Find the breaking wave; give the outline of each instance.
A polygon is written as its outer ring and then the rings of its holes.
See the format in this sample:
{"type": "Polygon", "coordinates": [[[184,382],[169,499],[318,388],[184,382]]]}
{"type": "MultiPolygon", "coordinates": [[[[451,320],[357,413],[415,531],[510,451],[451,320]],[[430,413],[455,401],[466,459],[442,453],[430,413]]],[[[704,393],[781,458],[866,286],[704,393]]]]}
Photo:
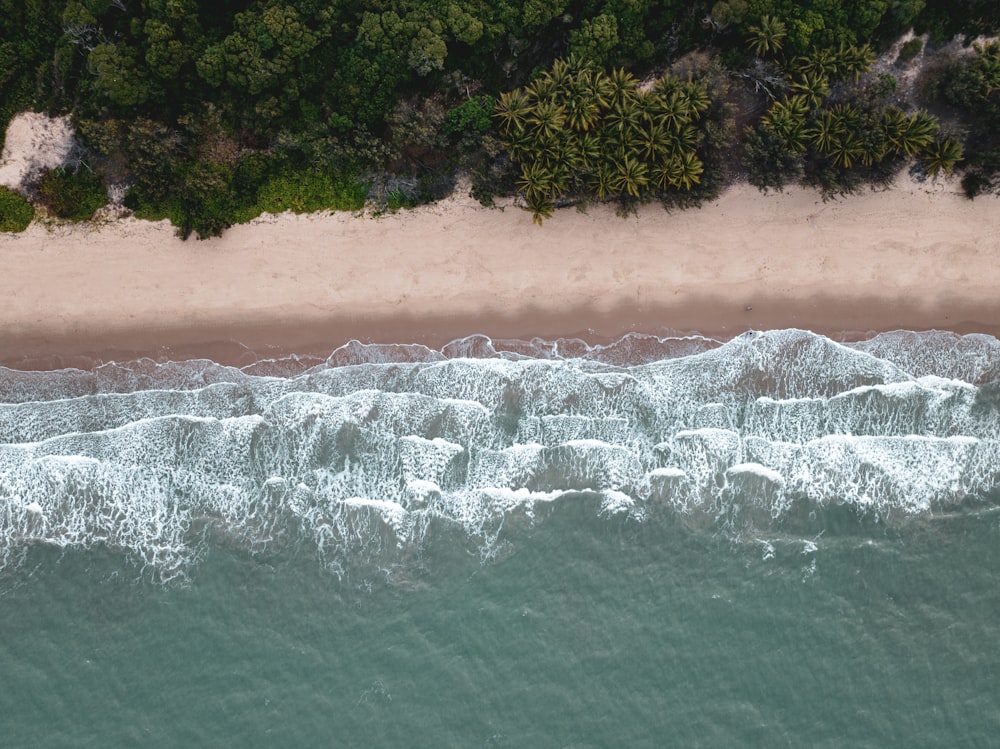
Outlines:
{"type": "Polygon", "coordinates": [[[427,543],[459,543],[487,559],[503,549],[505,532],[537,522],[538,515],[568,502],[584,503],[597,516],[642,522],[652,518],[712,529],[734,540],[817,527],[816,515],[843,510],[878,521],[953,511],[987,499],[1000,482],[1000,342],[990,336],[896,332],[853,343],[839,343],[809,332],[790,330],[745,334],[725,343],[707,338],[630,335],[606,347],[575,340],[494,341],[481,335],[454,341],[438,351],[417,345],[346,344],[325,360],[281,359],[233,369],[210,361],[111,363],[89,371],[25,372],[0,368],[0,569],[14,568],[34,545],[108,548],[123,553],[162,580],[185,575],[210,543],[228,544],[255,554],[305,540],[323,564],[341,573],[360,559],[392,566],[418,555],[427,543]]]}

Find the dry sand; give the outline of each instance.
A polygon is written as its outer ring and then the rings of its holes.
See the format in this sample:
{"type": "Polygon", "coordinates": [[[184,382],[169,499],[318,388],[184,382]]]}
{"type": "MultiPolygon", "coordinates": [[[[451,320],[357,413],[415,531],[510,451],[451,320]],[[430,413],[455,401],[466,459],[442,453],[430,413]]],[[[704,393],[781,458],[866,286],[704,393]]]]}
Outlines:
{"type": "Polygon", "coordinates": [[[69,116],[51,118],[43,114],[31,112],[22,112],[13,117],[6,131],[0,156],[0,184],[15,190],[24,190],[29,182],[39,177],[43,171],[63,165],[72,154],[75,143],[74,133],[69,116]]]}
{"type": "Polygon", "coordinates": [[[749,329],[801,327],[848,339],[897,328],[1000,334],[1000,200],[967,201],[947,185],[921,186],[903,177],[898,188],[824,203],[817,193],[799,189],[767,197],[748,187],[735,187],[703,209],[668,213],[654,206],[624,220],[606,208],[561,211],[539,228],[528,213],[514,207],[487,210],[464,198],[376,219],[348,215],[276,216],[231,229],[219,240],[181,242],[168,224],[124,220],[95,227],[31,227],[23,235],[0,235],[0,361],[55,367],[84,352],[153,352],[163,356],[191,356],[227,340],[258,351],[329,350],[348,339],[441,344],[454,337],[480,332],[499,337],[574,336],[604,341],[628,331],[693,332],[727,338],[749,329]]]}

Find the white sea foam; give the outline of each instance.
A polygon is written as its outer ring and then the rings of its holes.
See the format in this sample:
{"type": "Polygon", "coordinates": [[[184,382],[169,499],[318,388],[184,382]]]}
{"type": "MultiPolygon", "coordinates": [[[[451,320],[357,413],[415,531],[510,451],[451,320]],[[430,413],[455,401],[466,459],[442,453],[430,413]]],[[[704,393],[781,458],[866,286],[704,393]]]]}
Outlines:
{"type": "Polygon", "coordinates": [[[164,577],[185,573],[203,550],[207,527],[252,553],[285,543],[292,530],[312,541],[321,560],[340,570],[354,557],[385,563],[385,555],[417,548],[444,527],[457,529],[484,558],[492,558],[510,529],[534,522],[540,505],[556,512],[561,497],[600,495],[599,513],[641,519],[660,512],[747,538],[792,519],[840,505],[883,518],[957,508],[967,496],[984,497],[1000,483],[1000,401],[982,378],[998,368],[1000,349],[988,340],[903,336],[847,346],[800,330],[741,336],[728,343],[637,338],[599,351],[580,342],[499,342],[474,336],[442,350],[348,345],[329,361],[286,377],[255,374],[210,363],[109,365],[92,372],[68,371],[46,375],[0,371],[0,390],[11,403],[0,404],[0,565],[13,565],[32,544],[117,549],[164,577]],[[944,346],[943,353],[906,352],[907,341],[918,347],[944,346]],[[648,359],[649,351],[669,349],[669,355],[648,359]],[[908,361],[920,364],[919,377],[906,369],[908,361]],[[974,363],[951,361],[967,354],[974,363]]]}

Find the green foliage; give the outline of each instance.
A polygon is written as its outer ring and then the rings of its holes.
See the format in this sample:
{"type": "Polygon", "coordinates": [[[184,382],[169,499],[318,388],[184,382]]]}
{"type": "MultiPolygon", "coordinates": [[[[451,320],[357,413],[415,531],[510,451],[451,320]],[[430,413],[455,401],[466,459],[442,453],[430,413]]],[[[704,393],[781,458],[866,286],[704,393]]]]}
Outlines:
{"type": "Polygon", "coordinates": [[[620,41],[618,33],[618,21],[614,15],[601,14],[592,19],[585,19],[578,28],[573,30],[570,34],[569,53],[580,58],[589,60],[599,67],[606,67],[617,61],[618,51],[620,47],[620,41]]]}
{"type": "Polygon", "coordinates": [[[107,202],[107,193],[99,176],[87,169],[82,168],[75,171],[62,168],[58,168],[49,171],[44,175],[38,188],[39,200],[49,212],[58,217],[72,221],[82,221],[90,219],[98,208],[103,207],[107,202]]]}
{"type": "Polygon", "coordinates": [[[150,91],[143,74],[137,66],[136,53],[131,48],[110,43],[101,43],[92,49],[87,57],[88,70],[94,77],[92,84],[99,94],[105,96],[114,104],[125,107],[130,107],[143,104],[149,97],[150,91]]]}
{"type": "Polygon", "coordinates": [[[19,194],[5,187],[0,186],[0,232],[21,232],[27,228],[34,216],[34,210],[29,202],[19,194]]]}
{"type": "Polygon", "coordinates": [[[748,45],[754,53],[761,56],[772,55],[779,53],[788,35],[788,29],[786,24],[774,16],[763,15],[758,24],[750,26],[748,30],[748,45]]]}
{"type": "Polygon", "coordinates": [[[502,95],[496,104],[496,118],[511,159],[520,164],[520,176],[515,183],[539,222],[550,214],[555,203],[569,196],[589,195],[599,199],[645,200],[663,193],[692,191],[699,183],[706,168],[698,150],[705,137],[703,116],[713,104],[703,83],[665,76],[647,90],[641,90],[635,77],[620,68],[605,74],[584,59],[558,60],[528,86],[502,95]]]}
{"type": "Polygon", "coordinates": [[[993,0],[926,0],[926,6],[914,20],[918,32],[929,31],[934,43],[943,43],[957,35],[962,35],[969,39],[980,35],[991,36],[1000,33],[1000,5],[993,0]]]}
{"type": "MultiPolygon", "coordinates": [[[[537,206],[570,196],[595,194],[636,201],[657,197],[677,204],[716,191],[726,171],[720,148],[728,136],[720,97],[713,90],[708,109],[693,117],[671,96],[569,96],[548,102],[566,82],[541,80],[561,55],[598,70],[620,65],[641,74],[708,47],[780,102],[800,97],[811,110],[823,110],[870,66],[873,52],[913,25],[937,38],[1000,32],[1000,5],[994,0],[535,0],[336,0],[229,0],[215,4],[184,0],[0,0],[0,131],[17,111],[73,112],[93,165],[107,184],[127,181],[134,186],[129,199],[143,215],[168,216],[185,231],[211,234],[257,209],[257,194],[278,174],[389,172],[420,183],[417,200],[442,193],[457,170],[467,171],[484,200],[526,178],[518,155],[531,148],[550,167],[537,206]],[[506,96],[492,118],[494,97],[513,87],[523,100],[506,96]],[[243,166],[259,156],[267,168],[258,173],[243,166]],[[207,131],[190,118],[202,121],[211,109],[214,124],[207,131]],[[671,148],[675,159],[668,170],[659,155],[671,148]],[[506,130],[512,120],[526,124],[521,134],[506,130]],[[582,166],[551,168],[554,160],[582,166]]],[[[820,117],[810,112],[798,126],[776,109],[768,114],[769,130],[747,148],[762,158],[780,137],[795,155],[775,162],[776,174],[793,175],[800,161],[806,176],[876,171],[881,120],[867,111],[845,120],[858,137],[839,136],[821,149],[807,138],[820,117]]],[[[994,88],[984,87],[992,57],[988,52],[956,65],[949,75],[948,102],[963,113],[964,168],[971,190],[992,190],[1000,161],[994,88]]],[[[943,170],[954,152],[928,153],[948,141],[935,134],[912,154],[943,170]]]]}
{"type": "Polygon", "coordinates": [[[271,178],[262,186],[258,194],[257,206],[263,212],[277,213],[287,211],[306,213],[324,210],[355,211],[363,208],[369,185],[361,182],[352,176],[344,175],[339,176],[311,170],[302,172],[286,172],[271,178]]]}
{"type": "Polygon", "coordinates": [[[916,57],[923,49],[923,40],[918,37],[914,37],[901,46],[896,62],[898,64],[906,63],[916,57]]]}
{"type": "Polygon", "coordinates": [[[963,146],[957,141],[951,138],[935,139],[925,150],[922,159],[926,172],[932,176],[942,172],[948,173],[952,172],[955,166],[963,157],[963,146]]]}
{"type": "Polygon", "coordinates": [[[880,79],[873,83],[844,89],[837,103],[817,99],[801,92],[773,103],[756,128],[752,128],[745,139],[743,156],[750,183],[762,190],[778,189],[795,179],[820,187],[826,194],[850,192],[865,184],[887,184],[905,158],[919,158],[929,174],[951,170],[962,157],[962,145],[951,139],[938,137],[939,126],[935,118],[925,112],[907,114],[887,101],[894,88],[880,79]]]}
{"type": "Polygon", "coordinates": [[[445,131],[450,134],[457,134],[467,131],[482,133],[488,132],[492,128],[491,111],[491,103],[487,97],[480,97],[469,99],[448,111],[444,124],[445,131]]]}
{"type": "Polygon", "coordinates": [[[991,192],[1000,193],[1000,42],[974,45],[974,54],[961,57],[946,71],[940,86],[948,103],[959,109],[968,125],[968,133],[964,146],[964,168],[963,187],[969,197],[991,192]]]}

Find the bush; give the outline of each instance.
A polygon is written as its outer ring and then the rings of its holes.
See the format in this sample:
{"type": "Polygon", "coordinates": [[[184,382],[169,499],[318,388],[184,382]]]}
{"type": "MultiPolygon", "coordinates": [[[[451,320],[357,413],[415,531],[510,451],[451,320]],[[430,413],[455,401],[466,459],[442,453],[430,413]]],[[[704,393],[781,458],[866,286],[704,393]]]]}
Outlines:
{"type": "Polygon", "coordinates": [[[34,215],[33,207],[24,197],[0,185],[0,232],[20,232],[25,230],[30,223],[34,215]]]}
{"type": "Polygon", "coordinates": [[[902,45],[896,61],[897,66],[903,64],[915,58],[923,49],[923,41],[918,37],[914,37],[902,45]]]}
{"type": "Polygon", "coordinates": [[[444,128],[447,133],[452,134],[462,133],[468,130],[480,133],[487,133],[492,127],[492,120],[491,116],[493,105],[491,100],[486,96],[473,99],[469,99],[448,111],[445,118],[444,128]]]}
{"type": "Polygon", "coordinates": [[[88,170],[70,171],[63,168],[52,169],[44,175],[39,187],[39,198],[43,205],[55,216],[72,221],[82,221],[90,219],[96,210],[107,203],[107,193],[99,176],[88,170]]]}
{"type": "Polygon", "coordinates": [[[309,213],[324,210],[339,210],[354,211],[363,208],[369,187],[350,176],[336,176],[313,170],[297,172],[287,172],[271,178],[258,191],[257,207],[262,212],[278,213],[289,210],[295,213],[309,213]]]}

